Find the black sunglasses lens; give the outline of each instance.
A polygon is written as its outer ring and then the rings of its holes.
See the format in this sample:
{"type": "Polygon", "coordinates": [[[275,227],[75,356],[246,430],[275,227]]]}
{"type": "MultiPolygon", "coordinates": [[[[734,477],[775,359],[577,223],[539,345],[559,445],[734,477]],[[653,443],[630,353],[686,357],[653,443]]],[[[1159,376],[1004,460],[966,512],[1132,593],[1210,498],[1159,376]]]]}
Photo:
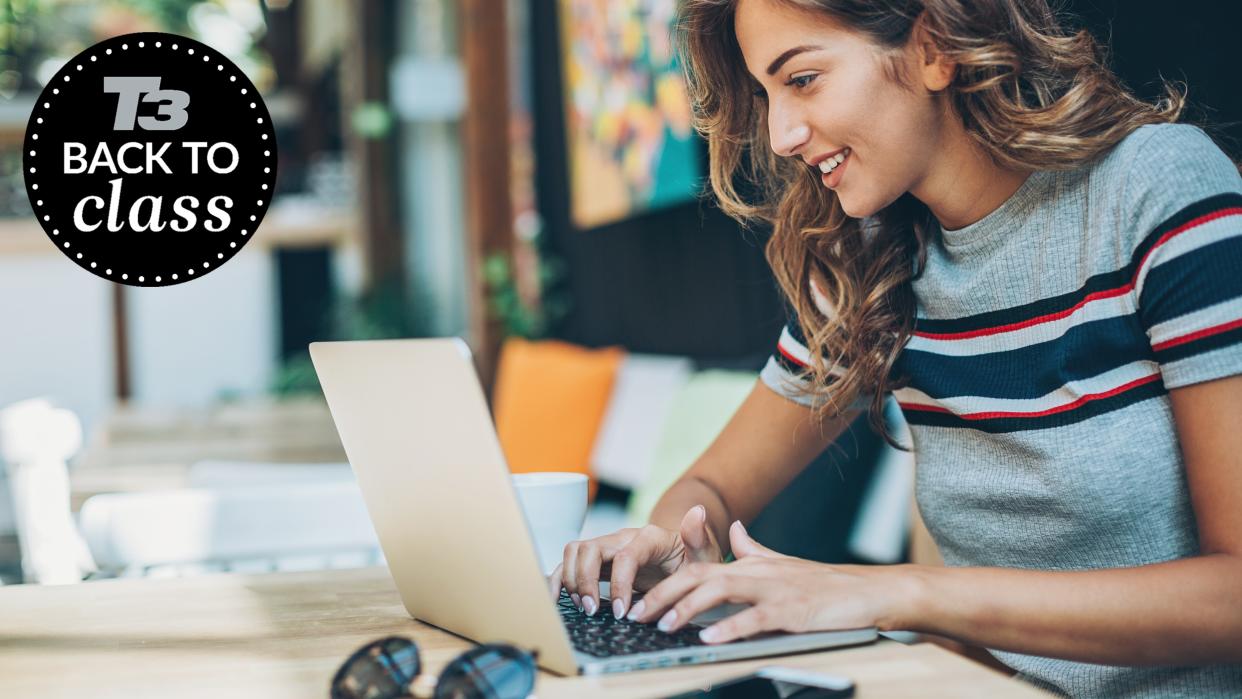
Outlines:
{"type": "Polygon", "coordinates": [[[534,689],[537,670],[534,657],[526,651],[505,644],[489,644],[476,647],[452,662],[440,673],[435,693],[435,699],[525,699],[534,689]]]}
{"type": "Polygon", "coordinates": [[[331,694],[332,699],[395,699],[409,696],[409,685],[418,676],[420,669],[420,659],[417,646],[409,639],[394,637],[373,642],[354,653],[338,671],[332,683],[331,694]]]}

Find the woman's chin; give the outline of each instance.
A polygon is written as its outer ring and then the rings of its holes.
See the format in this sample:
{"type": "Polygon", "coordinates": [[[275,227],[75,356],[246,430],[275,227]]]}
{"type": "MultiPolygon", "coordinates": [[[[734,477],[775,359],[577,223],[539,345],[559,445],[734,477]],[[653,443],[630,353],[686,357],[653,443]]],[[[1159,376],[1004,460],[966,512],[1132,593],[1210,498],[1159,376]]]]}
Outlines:
{"type": "Polygon", "coordinates": [[[858,202],[851,197],[847,196],[843,196],[838,191],[838,202],[843,212],[848,216],[852,218],[863,218],[868,212],[859,212],[858,202]]]}
{"type": "Polygon", "coordinates": [[[863,199],[857,192],[844,193],[838,190],[837,195],[839,205],[844,213],[851,218],[860,219],[872,216],[885,207],[892,203],[892,201],[887,202],[863,199]]]}

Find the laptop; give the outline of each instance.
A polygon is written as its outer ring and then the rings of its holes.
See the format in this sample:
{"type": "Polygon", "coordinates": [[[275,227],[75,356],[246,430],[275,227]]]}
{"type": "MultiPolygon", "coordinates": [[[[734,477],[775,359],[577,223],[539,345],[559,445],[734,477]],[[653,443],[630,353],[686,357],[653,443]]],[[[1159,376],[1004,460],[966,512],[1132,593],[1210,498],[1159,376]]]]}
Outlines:
{"type": "Polygon", "coordinates": [[[606,673],[791,653],[873,642],[877,635],[875,627],[821,633],[771,634],[708,647],[697,638],[698,625],[725,615],[717,607],[677,633],[666,634],[652,626],[613,618],[605,601],[593,618],[577,610],[562,589],[560,600],[553,600],[514,489],[467,344],[459,338],[311,343],[309,351],[334,421],[403,604],[412,617],[478,642],[506,642],[535,651],[542,667],[564,675],[606,673]]]}

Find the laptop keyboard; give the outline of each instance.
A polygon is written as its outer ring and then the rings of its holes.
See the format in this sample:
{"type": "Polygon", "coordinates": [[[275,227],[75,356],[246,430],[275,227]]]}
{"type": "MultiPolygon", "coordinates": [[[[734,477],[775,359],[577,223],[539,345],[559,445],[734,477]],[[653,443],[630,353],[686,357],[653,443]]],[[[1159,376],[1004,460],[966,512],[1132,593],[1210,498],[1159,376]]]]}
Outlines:
{"type": "Polygon", "coordinates": [[[643,624],[625,619],[616,620],[608,608],[602,608],[593,616],[588,616],[574,605],[567,592],[562,589],[558,604],[558,609],[573,645],[579,651],[597,657],[606,657],[651,652],[686,647],[704,645],[698,635],[699,627],[687,626],[671,634],[660,631],[655,625],[643,624]]]}

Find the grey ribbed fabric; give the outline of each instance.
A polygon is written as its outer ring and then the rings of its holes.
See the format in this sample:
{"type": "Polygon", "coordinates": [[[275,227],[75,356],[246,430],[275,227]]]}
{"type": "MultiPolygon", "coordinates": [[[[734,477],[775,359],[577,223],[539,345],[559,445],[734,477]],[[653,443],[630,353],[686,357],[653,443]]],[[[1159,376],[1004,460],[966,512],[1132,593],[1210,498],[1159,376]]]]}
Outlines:
{"type": "MultiPolygon", "coordinates": [[[[1236,210],[1242,182],[1235,167],[1199,128],[1186,125],[1143,126],[1092,165],[1070,172],[1036,172],[999,209],[964,229],[944,232],[930,248],[926,269],[913,286],[919,304],[916,331],[896,367],[911,376],[910,386],[894,392],[911,427],[917,466],[916,493],[920,510],[948,565],[1070,570],[1130,567],[1193,556],[1200,551],[1168,389],[1242,373],[1242,281],[1242,216],[1236,210]]],[[[1242,697],[1242,666],[1178,667],[1115,667],[992,651],[997,658],[1040,687],[1073,697],[1242,697]]],[[[760,377],[775,391],[804,403],[789,391],[805,349],[793,319],[760,377]]],[[[1152,605],[1181,605],[1174,591],[1152,605]]]]}

